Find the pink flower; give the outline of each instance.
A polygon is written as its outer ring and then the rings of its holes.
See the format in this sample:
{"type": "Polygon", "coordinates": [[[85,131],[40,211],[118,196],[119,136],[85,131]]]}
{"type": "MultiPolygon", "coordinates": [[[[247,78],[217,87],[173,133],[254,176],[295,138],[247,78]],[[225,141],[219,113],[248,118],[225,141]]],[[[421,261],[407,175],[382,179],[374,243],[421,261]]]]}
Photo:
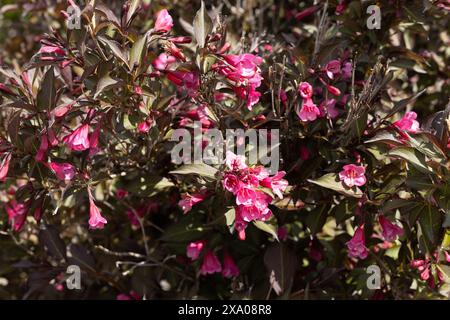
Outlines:
{"type": "Polygon", "coordinates": [[[155,32],[169,32],[173,26],[173,22],[172,17],[171,17],[166,9],[163,9],[157,13],[157,18],[155,24],[155,29],[154,27],[155,32]]]}
{"type": "Polygon", "coordinates": [[[250,54],[233,55],[222,55],[227,64],[221,64],[218,68],[220,73],[226,76],[230,81],[234,82],[235,87],[234,90],[238,97],[242,99],[247,99],[247,107],[250,111],[253,105],[257,103],[261,94],[255,90],[261,85],[262,78],[261,75],[261,71],[259,67],[263,60],[261,57],[250,54]]]}
{"type": "Polygon", "coordinates": [[[393,123],[399,130],[403,130],[409,132],[414,133],[418,131],[420,126],[419,122],[415,120],[417,118],[417,114],[414,112],[407,112],[401,119],[393,123]]]}
{"type": "Polygon", "coordinates": [[[39,149],[35,157],[35,160],[39,162],[40,162],[44,161],[45,155],[49,147],[48,139],[46,134],[42,134],[41,136],[41,140],[39,149]]]}
{"type": "Polygon", "coordinates": [[[352,63],[347,61],[347,62],[344,63],[341,70],[341,75],[342,79],[348,79],[352,77],[352,72],[353,68],[352,63]]]}
{"type": "Polygon", "coordinates": [[[126,197],[128,195],[128,191],[127,191],[124,189],[119,188],[118,190],[117,188],[115,195],[118,199],[122,199],[126,197]]]}
{"type": "Polygon", "coordinates": [[[235,175],[231,174],[226,174],[223,179],[222,182],[225,189],[230,192],[235,193],[238,191],[239,184],[239,180],[238,179],[235,175]]]}
{"type": "Polygon", "coordinates": [[[359,226],[356,230],[352,239],[346,243],[347,246],[349,251],[348,253],[349,257],[363,259],[367,258],[368,254],[368,250],[365,245],[365,240],[363,228],[362,226],[359,226]]]}
{"type": "Polygon", "coordinates": [[[205,241],[199,240],[201,241],[193,242],[189,243],[186,250],[186,254],[192,261],[197,260],[201,252],[205,246],[205,241]]]}
{"type": "Polygon", "coordinates": [[[319,106],[320,111],[328,115],[330,119],[335,119],[339,114],[339,109],[336,108],[336,100],[334,99],[327,99],[329,100],[324,100],[319,106]]]}
{"type": "Polygon", "coordinates": [[[361,166],[357,166],[353,164],[349,164],[344,166],[342,171],[339,173],[339,177],[342,182],[351,189],[354,186],[363,186],[366,182],[365,171],[365,167],[361,166]]]}
{"type": "Polygon", "coordinates": [[[380,225],[381,225],[383,238],[387,241],[390,242],[394,241],[397,237],[403,235],[404,231],[402,228],[392,223],[386,218],[385,219],[384,215],[380,215],[379,217],[379,221],[380,225]]]}
{"type": "Polygon", "coordinates": [[[284,89],[280,89],[279,92],[279,97],[281,102],[284,107],[288,106],[287,105],[287,98],[286,91],[284,89]]]}
{"type": "Polygon", "coordinates": [[[345,10],[347,5],[346,4],[346,0],[339,0],[339,2],[337,6],[335,11],[336,15],[338,15],[342,14],[345,10]]]}
{"type": "Polygon", "coordinates": [[[446,261],[450,263],[450,253],[446,251],[444,252],[446,261]]]}
{"type": "Polygon", "coordinates": [[[116,299],[118,300],[122,300],[126,301],[131,300],[142,300],[142,298],[138,293],[134,291],[130,291],[130,293],[129,295],[125,294],[122,293],[122,294],[117,295],[116,299]]]}
{"type": "Polygon", "coordinates": [[[76,129],[71,133],[63,138],[63,140],[72,150],[77,151],[82,151],[88,149],[90,146],[88,134],[89,134],[89,125],[87,124],[83,124],[85,125],[82,125],[76,129]]]}
{"type": "Polygon", "coordinates": [[[188,213],[192,208],[192,206],[204,200],[207,196],[206,190],[193,195],[186,193],[182,195],[182,199],[178,202],[178,204],[183,211],[184,214],[188,213]]]}
{"type": "Polygon", "coordinates": [[[222,271],[222,267],[216,255],[210,250],[208,250],[205,255],[204,258],[203,263],[199,272],[203,275],[211,274],[215,273],[220,272],[222,271]]]}
{"type": "Polygon", "coordinates": [[[268,177],[261,181],[261,185],[265,187],[269,188],[281,199],[283,199],[283,193],[287,187],[288,185],[288,181],[283,179],[282,178],[287,174],[283,171],[281,171],[272,177],[268,177]]]}
{"type": "Polygon", "coordinates": [[[297,110],[297,113],[300,119],[305,122],[309,121],[313,121],[317,119],[317,118],[320,114],[320,110],[313,102],[310,98],[305,101],[304,101],[300,111],[297,110]]]}
{"type": "Polygon", "coordinates": [[[72,180],[76,173],[76,170],[74,166],[68,163],[61,163],[51,162],[50,164],[49,162],[49,167],[55,174],[58,178],[58,179],[66,181],[67,180],[72,180]]]}
{"type": "Polygon", "coordinates": [[[9,170],[10,161],[12,157],[12,153],[8,153],[4,158],[1,163],[0,166],[0,180],[1,182],[5,181],[9,170]]]}
{"type": "Polygon", "coordinates": [[[19,231],[23,226],[25,222],[29,207],[28,205],[24,203],[20,203],[15,200],[11,200],[10,202],[5,205],[5,209],[8,215],[9,219],[9,220],[12,224],[14,232],[15,231],[19,231]]]}
{"type": "Polygon", "coordinates": [[[286,227],[285,226],[281,226],[279,227],[278,227],[277,231],[277,235],[279,240],[284,241],[287,239],[288,235],[288,231],[286,227]]]}
{"type": "Polygon", "coordinates": [[[226,157],[225,162],[228,168],[232,170],[241,170],[247,168],[247,166],[245,163],[245,157],[241,155],[237,155],[230,151],[227,151],[226,153],[226,157]]]}
{"type": "Polygon", "coordinates": [[[307,82],[302,82],[299,84],[298,91],[303,99],[308,99],[312,98],[313,93],[313,89],[311,85],[307,82]]]}
{"type": "Polygon", "coordinates": [[[236,204],[239,205],[251,205],[256,199],[257,195],[256,191],[252,188],[246,186],[239,188],[239,189],[236,194],[236,204]]]}
{"type": "Polygon", "coordinates": [[[222,273],[223,277],[227,278],[231,278],[239,276],[240,272],[239,269],[230,255],[226,252],[225,252],[224,256],[224,260],[222,273]]]}
{"type": "Polygon", "coordinates": [[[137,125],[137,129],[139,133],[145,134],[149,132],[152,123],[149,121],[146,120],[141,122],[137,125]]]}
{"type": "Polygon", "coordinates": [[[191,97],[196,95],[200,84],[198,74],[194,72],[180,71],[175,71],[167,70],[167,78],[177,86],[181,91],[185,91],[191,97]]]}
{"type": "Polygon", "coordinates": [[[341,64],[339,60],[330,60],[325,67],[325,71],[327,75],[330,79],[334,79],[335,76],[340,74],[341,70],[341,64]]]}
{"type": "Polygon", "coordinates": [[[88,189],[90,208],[90,212],[89,225],[91,229],[103,229],[105,224],[107,223],[107,220],[102,216],[100,211],[98,207],[96,206],[94,201],[90,190],[88,189]]]}
{"type": "Polygon", "coordinates": [[[168,55],[165,53],[161,53],[152,63],[152,64],[155,68],[156,69],[160,70],[164,70],[168,68],[169,65],[175,62],[176,62],[176,58],[170,55],[168,55]]]}

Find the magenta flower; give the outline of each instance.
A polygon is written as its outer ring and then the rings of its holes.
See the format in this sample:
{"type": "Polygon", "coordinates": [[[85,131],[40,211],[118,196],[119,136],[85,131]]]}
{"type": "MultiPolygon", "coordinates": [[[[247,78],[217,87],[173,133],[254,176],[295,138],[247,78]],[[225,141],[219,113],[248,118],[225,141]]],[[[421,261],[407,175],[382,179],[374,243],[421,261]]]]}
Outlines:
{"type": "Polygon", "coordinates": [[[311,85],[307,82],[302,82],[299,84],[298,91],[303,99],[308,99],[312,98],[313,93],[313,89],[311,85]]]}
{"type": "Polygon", "coordinates": [[[165,53],[161,53],[152,63],[152,64],[155,68],[156,69],[160,70],[164,70],[168,68],[169,65],[175,62],[176,62],[176,58],[174,56],[168,55],[165,53]]]}
{"type": "Polygon", "coordinates": [[[320,114],[320,110],[313,102],[310,98],[305,101],[304,101],[300,111],[297,110],[297,113],[300,119],[305,122],[309,121],[313,121],[317,119],[317,118],[320,114]]]}
{"type": "Polygon", "coordinates": [[[357,166],[353,164],[349,164],[344,166],[342,171],[339,173],[339,177],[342,182],[348,187],[351,188],[354,186],[363,186],[366,182],[365,171],[365,167],[361,166],[357,166]]]}
{"type": "Polygon", "coordinates": [[[222,271],[222,267],[219,260],[215,254],[210,250],[208,250],[205,255],[204,258],[203,263],[199,272],[203,275],[211,274],[220,272],[222,271]]]}
{"type": "Polygon", "coordinates": [[[96,206],[94,201],[90,190],[88,189],[89,200],[90,208],[90,217],[88,222],[91,229],[103,229],[105,224],[107,223],[107,220],[102,216],[100,211],[98,207],[96,206]]]}
{"type": "Polygon", "coordinates": [[[228,168],[232,170],[239,170],[246,169],[247,167],[247,165],[245,163],[245,157],[241,155],[237,155],[230,151],[227,151],[226,154],[225,162],[228,168]]]}
{"type": "Polygon", "coordinates": [[[341,71],[341,75],[342,79],[348,79],[352,77],[352,75],[353,67],[351,62],[348,61],[344,63],[343,64],[341,71]]]}
{"type": "Polygon", "coordinates": [[[393,123],[400,130],[401,130],[413,133],[417,132],[419,130],[420,126],[419,122],[415,120],[417,118],[417,114],[414,112],[407,112],[401,119],[393,123]]]}
{"type": "Polygon", "coordinates": [[[207,193],[204,191],[200,191],[199,193],[191,195],[187,193],[186,193],[182,195],[182,199],[178,202],[179,207],[182,209],[184,214],[188,213],[192,208],[192,206],[202,201],[207,197],[207,193]]]}
{"type": "Polygon", "coordinates": [[[239,269],[230,255],[226,252],[225,251],[224,257],[223,268],[222,273],[223,277],[227,278],[231,278],[239,276],[240,272],[239,269]]]}
{"type": "Polygon", "coordinates": [[[60,180],[68,181],[72,180],[76,173],[76,170],[74,166],[68,163],[62,163],[51,162],[48,166],[55,174],[60,180]]]}
{"type": "Polygon", "coordinates": [[[12,153],[8,153],[4,158],[1,163],[0,166],[0,180],[1,182],[5,181],[9,170],[10,161],[12,157],[12,153]]]}
{"type": "Polygon", "coordinates": [[[18,202],[16,200],[12,200],[5,205],[5,209],[8,215],[9,219],[13,227],[14,232],[15,231],[19,231],[23,226],[26,220],[27,212],[28,214],[29,207],[27,204],[18,202]]]}
{"type": "Polygon", "coordinates": [[[80,126],[71,133],[63,138],[64,143],[66,143],[68,147],[75,151],[83,151],[89,148],[90,146],[88,134],[89,134],[89,124],[85,124],[80,126]]]}
{"type": "Polygon", "coordinates": [[[356,230],[351,240],[346,243],[347,246],[349,251],[348,252],[349,257],[363,259],[367,258],[368,254],[368,250],[366,246],[365,245],[365,238],[364,233],[363,226],[359,226],[356,230]]]}
{"type": "Polygon", "coordinates": [[[155,32],[169,32],[173,26],[173,19],[165,8],[157,13],[157,17],[154,28],[155,32]]]}
{"type": "Polygon", "coordinates": [[[269,188],[281,199],[283,199],[283,193],[286,189],[288,185],[288,181],[283,179],[282,179],[285,175],[286,174],[284,171],[280,171],[272,177],[268,177],[261,181],[261,185],[265,187],[269,188]]]}
{"type": "Polygon", "coordinates": [[[233,174],[226,174],[223,179],[222,181],[224,188],[228,191],[233,193],[233,194],[237,192],[240,185],[239,182],[238,178],[233,174]]]}
{"type": "Polygon", "coordinates": [[[201,252],[205,246],[205,241],[201,240],[200,241],[192,242],[188,244],[186,251],[186,255],[192,260],[197,260],[201,252]]]}
{"type": "Polygon", "coordinates": [[[341,64],[339,60],[330,60],[325,67],[325,71],[327,75],[330,79],[334,79],[334,77],[340,74],[341,70],[341,64]]]}
{"type": "Polygon", "coordinates": [[[385,219],[384,215],[380,215],[379,217],[379,221],[380,225],[381,225],[383,238],[387,241],[390,242],[394,241],[397,237],[403,235],[404,231],[402,228],[392,223],[386,218],[385,219]]]}

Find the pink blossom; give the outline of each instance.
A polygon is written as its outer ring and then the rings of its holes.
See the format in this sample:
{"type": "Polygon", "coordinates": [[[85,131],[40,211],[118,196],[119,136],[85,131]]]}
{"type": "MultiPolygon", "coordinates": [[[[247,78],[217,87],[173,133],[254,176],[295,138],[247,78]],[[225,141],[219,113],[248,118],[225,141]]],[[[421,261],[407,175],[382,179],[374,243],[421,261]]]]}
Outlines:
{"type": "Polygon", "coordinates": [[[349,257],[356,258],[364,259],[367,258],[368,254],[368,250],[366,246],[365,245],[365,240],[364,231],[362,226],[359,226],[356,230],[351,240],[346,243],[347,246],[349,251],[348,253],[349,257]]]}
{"type": "Polygon", "coordinates": [[[226,153],[226,157],[225,162],[228,168],[232,170],[239,170],[246,169],[247,167],[247,165],[245,163],[245,157],[241,155],[237,155],[230,151],[227,151],[226,153]]]}
{"type": "Polygon", "coordinates": [[[287,226],[281,226],[279,227],[278,227],[277,231],[277,235],[279,240],[284,241],[286,240],[288,235],[288,231],[286,227],[287,226]]]}
{"type": "Polygon", "coordinates": [[[327,75],[330,79],[334,79],[334,77],[340,74],[341,70],[341,62],[338,60],[330,60],[325,67],[325,71],[327,75]]]}
{"type": "Polygon", "coordinates": [[[211,274],[215,273],[220,272],[222,271],[222,267],[219,260],[215,254],[210,250],[208,250],[205,255],[204,258],[203,263],[199,272],[203,275],[211,274]]]}
{"type": "Polygon", "coordinates": [[[256,191],[252,188],[245,186],[239,188],[236,194],[236,204],[239,205],[251,205],[256,199],[257,195],[256,191]]]}
{"type": "Polygon", "coordinates": [[[310,98],[303,102],[300,112],[297,109],[297,113],[300,119],[305,122],[309,121],[313,121],[317,119],[317,118],[320,114],[320,110],[313,102],[310,98]]]}
{"type": "Polygon", "coordinates": [[[406,132],[416,133],[419,129],[420,125],[418,121],[414,120],[417,118],[417,114],[414,112],[407,112],[401,119],[393,123],[399,130],[408,131],[406,132]]]}
{"type": "Polygon", "coordinates": [[[311,85],[307,82],[302,82],[299,84],[298,91],[303,99],[308,99],[312,98],[313,93],[313,89],[311,85]]]}
{"type": "Polygon", "coordinates": [[[225,252],[224,256],[224,260],[222,273],[223,277],[227,278],[231,278],[239,276],[240,272],[239,269],[230,255],[226,252],[225,252]]]}
{"type": "Polygon", "coordinates": [[[337,6],[335,11],[336,15],[340,15],[341,14],[345,11],[347,4],[346,5],[346,0],[339,0],[339,2],[337,6]]]}
{"type": "Polygon", "coordinates": [[[284,89],[280,89],[279,92],[279,97],[281,102],[284,107],[288,106],[287,105],[287,98],[286,91],[284,89]]]}
{"type": "Polygon", "coordinates": [[[157,13],[157,18],[155,24],[155,29],[154,27],[155,32],[169,32],[171,29],[173,25],[173,19],[165,8],[157,13]]]}
{"type": "Polygon", "coordinates": [[[39,162],[40,162],[44,161],[45,155],[49,147],[49,144],[48,139],[46,134],[42,134],[41,136],[41,140],[39,149],[35,157],[35,160],[39,162]]]}
{"type": "Polygon", "coordinates": [[[80,126],[71,133],[63,138],[63,140],[67,145],[69,147],[73,150],[76,151],[82,151],[88,149],[90,146],[88,134],[89,134],[89,124],[85,124],[80,126]]]}
{"type": "Polygon", "coordinates": [[[190,96],[195,96],[200,85],[199,78],[198,74],[194,72],[180,71],[176,71],[166,70],[167,74],[167,78],[177,86],[181,90],[186,92],[190,96]]]}
{"type": "Polygon", "coordinates": [[[28,214],[29,207],[27,204],[18,202],[15,200],[11,200],[10,202],[5,205],[5,209],[8,215],[9,219],[9,220],[12,224],[14,232],[15,231],[19,231],[23,226],[26,220],[27,212],[28,214]]]}
{"type": "Polygon", "coordinates": [[[288,181],[283,179],[282,179],[285,175],[286,174],[284,171],[280,171],[272,177],[268,177],[261,181],[261,185],[271,189],[280,199],[283,199],[283,193],[287,187],[288,185],[288,181]]]}
{"type": "Polygon", "coordinates": [[[392,223],[386,218],[385,219],[384,215],[380,215],[379,217],[379,221],[380,225],[381,225],[383,238],[387,241],[391,242],[393,241],[399,236],[403,235],[404,231],[402,228],[392,223]]]}
{"type": "Polygon", "coordinates": [[[334,99],[327,99],[329,100],[324,100],[319,106],[320,112],[328,115],[330,119],[335,119],[339,114],[339,110],[340,109],[336,108],[336,100],[334,99]]]}
{"type": "Polygon", "coordinates": [[[192,208],[192,206],[204,200],[207,196],[206,189],[204,192],[203,190],[198,193],[191,195],[187,193],[186,193],[182,195],[182,199],[178,202],[178,204],[183,211],[184,214],[188,213],[192,208]]]}
{"type": "Polygon", "coordinates": [[[115,195],[118,199],[122,199],[126,197],[128,195],[128,191],[124,189],[118,188],[116,191],[115,195]]]}
{"type": "Polygon", "coordinates": [[[344,63],[343,64],[341,71],[341,75],[342,79],[348,79],[352,77],[352,73],[353,67],[351,62],[348,61],[344,63]]]}
{"type": "Polygon", "coordinates": [[[186,255],[192,260],[197,260],[201,252],[205,246],[205,241],[199,240],[201,241],[192,242],[188,244],[186,251],[186,255]]]}
{"type": "Polygon", "coordinates": [[[144,120],[137,125],[137,129],[139,133],[145,134],[149,132],[152,123],[150,121],[144,120]]]}
{"type": "Polygon", "coordinates": [[[155,68],[156,69],[160,70],[164,70],[168,68],[169,65],[175,62],[176,62],[176,58],[174,56],[168,55],[165,53],[161,53],[152,63],[152,64],[155,68]]]}
{"type": "Polygon", "coordinates": [[[366,182],[365,171],[365,167],[361,166],[357,166],[353,164],[349,164],[344,166],[342,171],[339,173],[339,177],[342,182],[348,187],[351,188],[354,186],[363,186],[366,182]]]}
{"type": "Polygon", "coordinates": [[[0,166],[0,180],[1,182],[5,181],[9,170],[10,161],[12,157],[12,153],[8,153],[4,158],[1,163],[0,166]]]}
{"type": "Polygon", "coordinates": [[[100,211],[98,207],[96,206],[94,201],[90,190],[88,189],[89,200],[90,208],[90,212],[89,225],[91,229],[103,229],[105,224],[107,223],[107,220],[102,216],[100,211]]]}
{"type": "Polygon", "coordinates": [[[127,301],[130,300],[142,300],[142,298],[138,293],[134,291],[130,291],[130,293],[129,295],[125,294],[122,293],[122,294],[117,295],[116,299],[119,300],[127,301]]]}
{"type": "Polygon", "coordinates": [[[61,163],[51,162],[50,164],[49,162],[49,167],[55,174],[58,178],[58,179],[66,181],[72,180],[76,173],[76,170],[74,166],[68,163],[61,163]]]}
{"type": "Polygon", "coordinates": [[[450,253],[446,251],[444,252],[446,261],[450,263],[450,253]]]}
{"type": "Polygon", "coordinates": [[[238,179],[235,175],[231,174],[226,174],[223,179],[222,182],[225,189],[230,192],[235,193],[238,191],[239,184],[239,180],[238,179]]]}

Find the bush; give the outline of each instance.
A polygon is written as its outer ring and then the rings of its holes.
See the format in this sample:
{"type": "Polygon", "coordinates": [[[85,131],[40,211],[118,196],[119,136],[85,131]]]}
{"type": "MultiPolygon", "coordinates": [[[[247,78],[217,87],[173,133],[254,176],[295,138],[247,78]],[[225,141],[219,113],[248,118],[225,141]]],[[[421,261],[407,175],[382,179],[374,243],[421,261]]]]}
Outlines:
{"type": "Polygon", "coordinates": [[[50,4],[7,1],[2,8],[1,35],[0,104],[0,170],[2,210],[0,224],[0,298],[75,299],[162,299],[166,298],[251,299],[280,298],[289,299],[400,299],[449,297],[450,285],[449,91],[448,6],[444,1],[427,2],[398,0],[382,1],[367,10],[370,1],[309,1],[208,3],[181,0],[170,3],[144,0],[76,3],[72,0],[50,4]],[[227,152],[208,132],[224,135],[231,129],[257,129],[259,146],[266,140],[272,151],[256,162],[238,152],[247,139],[237,139],[227,152]],[[219,150],[226,161],[219,163],[193,162],[189,148],[204,155],[219,150]],[[69,287],[78,266],[81,272],[81,287],[74,291],[69,287]],[[380,13],[379,29],[369,26],[380,13]],[[371,270],[380,276],[379,287],[373,280],[371,270]]]}

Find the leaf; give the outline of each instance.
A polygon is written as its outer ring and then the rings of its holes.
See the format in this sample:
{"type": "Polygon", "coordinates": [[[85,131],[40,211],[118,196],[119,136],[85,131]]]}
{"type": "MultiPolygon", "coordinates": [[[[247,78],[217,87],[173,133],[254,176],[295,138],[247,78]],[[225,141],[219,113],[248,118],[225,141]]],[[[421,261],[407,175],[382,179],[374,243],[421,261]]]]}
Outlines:
{"type": "Polygon", "coordinates": [[[95,261],[91,254],[90,254],[86,248],[78,244],[70,244],[69,249],[69,253],[70,255],[68,259],[68,262],[79,266],[85,269],[88,269],[95,272],[96,270],[95,265],[95,261]]]}
{"type": "Polygon", "coordinates": [[[104,76],[98,81],[96,91],[93,98],[96,99],[100,93],[101,93],[105,90],[114,86],[118,84],[118,81],[113,79],[108,74],[104,76]]]}
{"type": "Polygon", "coordinates": [[[400,145],[401,143],[395,136],[394,134],[388,131],[384,130],[382,131],[377,133],[375,136],[368,140],[363,143],[367,143],[381,142],[385,143],[390,144],[400,145]]]}
{"type": "Polygon", "coordinates": [[[130,24],[131,20],[136,12],[136,11],[139,7],[141,2],[141,0],[131,0],[130,6],[129,6],[127,14],[126,22],[127,26],[130,24]]]}
{"type": "Polygon", "coordinates": [[[206,164],[188,164],[183,166],[176,170],[168,172],[171,174],[175,174],[186,175],[194,174],[209,178],[214,179],[216,174],[218,171],[217,169],[213,167],[206,164]]]}
{"type": "Polygon", "coordinates": [[[96,4],[95,9],[95,11],[97,11],[103,14],[107,19],[118,27],[120,28],[121,23],[120,22],[120,21],[116,16],[113,11],[104,5],[102,4],[96,4]]]}
{"type": "Polygon", "coordinates": [[[224,215],[226,219],[226,225],[228,226],[232,226],[234,224],[235,218],[235,209],[234,207],[230,207],[225,213],[224,215]]]}
{"type": "Polygon", "coordinates": [[[105,38],[106,37],[99,36],[98,39],[106,46],[111,50],[113,54],[127,65],[128,69],[130,69],[130,67],[128,63],[128,57],[127,59],[128,52],[124,51],[122,51],[122,50],[117,42],[113,40],[105,38]]]}
{"type": "Polygon", "coordinates": [[[385,119],[386,119],[399,112],[405,108],[408,104],[412,103],[427,90],[425,89],[423,89],[423,90],[410,97],[406,98],[395,103],[394,106],[384,118],[385,119]]]}
{"type": "Polygon", "coordinates": [[[424,155],[420,153],[416,150],[412,148],[408,147],[398,147],[394,149],[393,149],[388,152],[388,155],[394,157],[398,157],[410,163],[421,172],[428,173],[433,172],[431,168],[429,168],[425,160],[425,159],[424,155]]]}
{"type": "Polygon", "coordinates": [[[327,211],[328,207],[327,205],[322,205],[321,207],[316,209],[309,212],[308,216],[306,220],[306,224],[310,230],[312,235],[314,235],[319,232],[320,232],[322,228],[326,221],[328,210],[327,211]]]}
{"type": "Polygon", "coordinates": [[[50,67],[45,74],[40,86],[37,96],[37,105],[39,110],[52,110],[56,102],[56,90],[55,83],[54,68],[50,67]]]}
{"type": "Polygon", "coordinates": [[[264,258],[264,262],[271,276],[270,283],[272,287],[275,291],[278,296],[285,292],[289,289],[293,281],[295,270],[297,266],[297,258],[295,254],[285,245],[281,243],[276,243],[269,246],[265,253],[264,258]]]}
{"type": "Polygon", "coordinates": [[[60,238],[59,233],[55,227],[50,225],[42,225],[39,234],[38,239],[39,237],[39,242],[46,250],[50,255],[61,260],[66,260],[66,246],[63,240],[60,238]]]}
{"type": "Polygon", "coordinates": [[[418,221],[420,225],[427,247],[430,251],[429,250],[430,254],[434,249],[438,243],[439,235],[442,223],[442,217],[440,212],[437,208],[430,205],[426,205],[428,206],[424,206],[419,214],[419,218],[418,221]]]}
{"type": "Polygon", "coordinates": [[[307,181],[326,188],[336,191],[345,195],[353,197],[358,198],[362,197],[362,192],[359,188],[355,187],[351,188],[346,187],[338,178],[337,174],[333,173],[329,173],[315,180],[309,179],[307,181]]]}
{"type": "Polygon", "coordinates": [[[200,238],[208,230],[202,227],[202,224],[199,220],[199,216],[191,215],[187,215],[178,221],[169,226],[165,231],[160,240],[170,242],[181,242],[192,241],[200,238]]]}
{"type": "Polygon", "coordinates": [[[132,69],[135,65],[140,65],[141,63],[143,54],[146,52],[147,48],[146,49],[147,38],[147,34],[145,34],[145,35],[141,37],[136,41],[134,43],[130,51],[130,60],[129,64],[132,69]]]}
{"type": "Polygon", "coordinates": [[[211,20],[209,16],[205,11],[205,8],[203,0],[201,3],[201,7],[197,12],[196,14],[193,22],[194,36],[200,48],[203,48],[205,45],[206,37],[212,30],[212,24],[211,20]]]}
{"type": "Polygon", "coordinates": [[[279,241],[278,237],[277,228],[275,225],[269,224],[269,223],[257,220],[254,220],[253,222],[254,226],[263,231],[270,234],[271,235],[278,241],[279,241]]]}

